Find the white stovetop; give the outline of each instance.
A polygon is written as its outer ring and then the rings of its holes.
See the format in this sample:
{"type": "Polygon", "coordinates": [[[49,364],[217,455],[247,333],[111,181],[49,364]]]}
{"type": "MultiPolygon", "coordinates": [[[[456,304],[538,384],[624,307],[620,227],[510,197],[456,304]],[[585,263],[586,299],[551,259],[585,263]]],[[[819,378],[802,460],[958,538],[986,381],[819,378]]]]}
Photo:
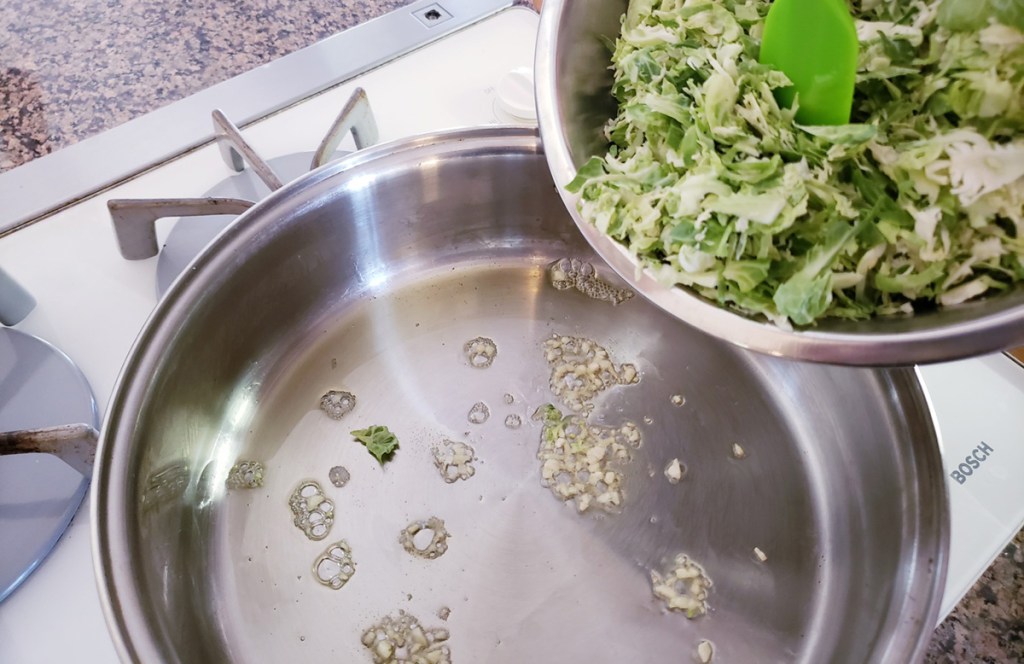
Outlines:
{"type": "MultiPolygon", "coordinates": [[[[102,411],[130,346],[155,303],[156,259],[129,263],[118,254],[104,201],[110,198],[201,196],[213,182],[233,174],[221,160],[216,146],[208,146],[0,240],[0,264],[34,294],[40,305],[18,328],[54,343],[76,361],[87,376],[102,411]]],[[[246,129],[244,135],[264,157],[314,150],[327,126],[357,85],[367,90],[384,141],[443,128],[499,122],[494,89],[506,72],[531,65],[538,17],[526,9],[509,10],[246,129]]],[[[943,614],[952,607],[1024,521],[1024,467],[1024,445],[1019,444],[1024,425],[1024,371],[1000,355],[925,369],[921,372],[936,411],[949,471],[983,442],[992,450],[963,485],[947,477],[953,502],[953,544],[943,614]]],[[[72,661],[86,664],[116,662],[116,655],[104,621],[93,577],[87,504],[47,560],[0,608],[0,662],[26,664],[72,661]]],[[[160,225],[161,240],[168,228],[160,225]]]]}

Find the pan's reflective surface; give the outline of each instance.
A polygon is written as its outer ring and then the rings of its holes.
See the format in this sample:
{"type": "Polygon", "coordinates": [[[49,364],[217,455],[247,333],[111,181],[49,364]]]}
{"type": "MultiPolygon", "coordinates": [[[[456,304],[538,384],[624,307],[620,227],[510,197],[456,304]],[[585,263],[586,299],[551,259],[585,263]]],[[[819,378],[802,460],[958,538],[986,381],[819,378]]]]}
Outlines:
{"type": "Polygon", "coordinates": [[[163,301],[127,365],[107,418],[96,484],[97,565],[122,654],[139,661],[370,661],[359,636],[381,617],[405,609],[428,627],[446,627],[457,662],[680,661],[692,657],[699,639],[712,640],[722,661],[908,661],[935,624],[947,546],[946,501],[939,457],[926,406],[912,371],[873,371],[786,362],[737,350],[687,327],[639,297],[613,307],[576,291],[552,288],[546,266],[572,255],[601,265],[572,225],[551,182],[536,138],[530,131],[489,129],[437,136],[371,149],[283,188],[226,232],[163,301]],[[552,333],[586,336],[641,370],[639,384],[614,386],[598,398],[592,421],[616,425],[633,420],[644,441],[623,469],[626,500],[621,515],[579,514],[540,485],[539,424],[529,417],[540,404],[554,402],[542,345],[552,333]],[[695,620],[664,612],[652,597],[648,572],[681,551],[702,563],[714,582],[708,615],[695,620]],[[334,525],[325,540],[313,541],[292,524],[288,496],[306,479],[316,480],[334,504],[334,525]],[[433,561],[410,556],[397,541],[403,527],[431,516],[440,517],[451,535],[446,552],[433,561]],[[473,477],[448,484],[438,475],[429,449],[446,438],[471,444],[478,458],[473,477]],[[342,538],[351,546],[357,572],[343,588],[331,591],[313,578],[313,560],[342,538]],[[402,442],[392,461],[381,467],[348,433],[372,425],[387,425],[402,442]],[[238,460],[259,460],[266,470],[261,488],[228,490],[224,481],[238,460]],[[330,389],[355,393],[357,408],[337,421],[318,410],[320,397],[330,389]],[[462,346],[480,335],[495,340],[498,355],[487,369],[470,367],[462,346]],[[680,484],[670,484],[661,472],[673,457],[688,466],[680,484]],[[329,470],[342,464],[352,476],[342,489],[329,483],[329,470]],[[475,402],[486,403],[491,416],[480,425],[467,417],[475,402]],[[740,443],[747,457],[733,458],[732,443],[740,443]],[[510,414],[523,421],[517,429],[504,424],[510,414]]]}

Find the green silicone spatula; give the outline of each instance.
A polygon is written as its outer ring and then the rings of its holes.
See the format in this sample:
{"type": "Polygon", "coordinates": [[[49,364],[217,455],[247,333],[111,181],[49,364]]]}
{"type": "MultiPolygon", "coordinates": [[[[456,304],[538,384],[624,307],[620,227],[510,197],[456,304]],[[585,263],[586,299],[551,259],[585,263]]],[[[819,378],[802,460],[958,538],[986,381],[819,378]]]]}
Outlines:
{"type": "Polygon", "coordinates": [[[808,125],[835,125],[849,123],[857,65],[858,43],[855,27],[845,0],[774,0],[766,18],[759,61],[779,69],[793,82],[793,86],[778,91],[778,101],[784,106],[792,106],[794,97],[798,97],[797,122],[808,125]]]}

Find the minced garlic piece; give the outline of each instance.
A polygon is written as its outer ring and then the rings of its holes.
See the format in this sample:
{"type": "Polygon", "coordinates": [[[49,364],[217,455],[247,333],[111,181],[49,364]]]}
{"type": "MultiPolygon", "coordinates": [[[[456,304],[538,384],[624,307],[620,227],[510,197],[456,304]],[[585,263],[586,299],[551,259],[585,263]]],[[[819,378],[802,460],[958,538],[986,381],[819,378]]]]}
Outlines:
{"type": "Polygon", "coordinates": [[[432,448],[432,454],[434,458],[434,463],[439,472],[446,483],[453,483],[458,480],[467,480],[475,474],[475,469],[472,463],[475,459],[475,449],[466,443],[444,439],[441,445],[432,448]]]}
{"type": "Polygon", "coordinates": [[[424,628],[415,617],[400,610],[396,617],[386,616],[362,634],[361,641],[369,651],[374,664],[397,664],[405,662],[412,662],[428,664],[451,664],[451,652],[447,642],[450,637],[448,630],[443,628],[424,628]]]}
{"type": "Polygon", "coordinates": [[[612,362],[608,351],[594,341],[579,337],[563,336],[555,334],[544,343],[545,359],[551,368],[550,389],[571,411],[588,414],[593,407],[593,400],[603,391],[613,386],[634,384],[639,381],[639,373],[635,365],[629,364],[616,365],[612,362]]]}
{"type": "Polygon", "coordinates": [[[564,415],[554,406],[549,404],[538,409],[533,418],[544,422],[537,457],[542,461],[541,482],[557,497],[564,501],[575,500],[578,511],[583,512],[593,506],[613,512],[622,505],[622,473],[611,466],[615,462],[625,463],[631,459],[631,448],[639,447],[642,441],[639,429],[631,421],[619,427],[589,424],[581,415],[564,415]]]}
{"type": "Polygon", "coordinates": [[[684,468],[678,458],[673,458],[667,465],[664,471],[664,473],[669,482],[676,485],[681,479],[684,473],[684,468]]]}
{"type": "Polygon", "coordinates": [[[671,567],[663,574],[651,569],[652,590],[654,595],[663,601],[669,610],[686,612],[686,616],[691,619],[706,614],[708,607],[708,593],[713,584],[701,565],[693,561],[684,554],[680,553],[674,558],[671,567]]]}

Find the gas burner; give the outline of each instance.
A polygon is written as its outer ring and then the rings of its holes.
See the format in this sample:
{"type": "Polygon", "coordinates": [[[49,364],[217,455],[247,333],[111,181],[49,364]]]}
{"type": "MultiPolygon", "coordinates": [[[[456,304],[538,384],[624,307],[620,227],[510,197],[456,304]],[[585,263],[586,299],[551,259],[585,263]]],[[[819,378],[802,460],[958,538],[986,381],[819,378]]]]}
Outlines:
{"type": "Polygon", "coordinates": [[[220,110],[213,111],[212,117],[221,154],[226,164],[239,173],[220,182],[199,199],[111,199],[108,204],[122,256],[130,260],[149,258],[160,252],[157,269],[157,296],[162,296],[177,277],[206,245],[255,202],[306,172],[330,162],[337,154],[339,143],[350,132],[358,150],[378,142],[379,134],[366,92],[357,87],[334,121],[315,152],[299,152],[264,161],[246,141],[239,130],[220,110]],[[156,245],[155,220],[181,214],[174,224],[162,251],[156,245]],[[247,162],[252,170],[244,170],[247,162]]]}
{"type": "Polygon", "coordinates": [[[0,328],[0,392],[6,396],[0,404],[0,432],[36,429],[71,424],[85,424],[96,427],[99,423],[97,406],[86,378],[70,358],[52,345],[34,336],[10,328],[0,328]]]}
{"type": "Polygon", "coordinates": [[[9,433],[0,433],[0,602],[14,591],[42,561],[59,539],[79,507],[87,491],[90,466],[86,449],[69,449],[75,457],[70,464],[47,451],[56,451],[70,440],[93,437],[100,418],[92,392],[83,374],[67,356],[50,344],[35,337],[12,329],[0,328],[0,391],[5,397],[0,403],[0,432],[11,432],[59,427],[33,436],[14,436],[9,433]]]}
{"type": "MultiPolygon", "coordinates": [[[[177,277],[208,244],[237,218],[238,214],[217,214],[198,212],[207,216],[184,216],[174,221],[173,226],[160,252],[157,265],[157,296],[161,297],[177,277]]],[[[205,193],[202,199],[257,201],[268,195],[272,191],[262,183],[253,171],[245,170],[220,182],[205,193]]],[[[301,152],[267,160],[267,165],[286,183],[308,171],[313,152],[301,152]]],[[[209,210],[204,206],[198,210],[209,210]]]]}

